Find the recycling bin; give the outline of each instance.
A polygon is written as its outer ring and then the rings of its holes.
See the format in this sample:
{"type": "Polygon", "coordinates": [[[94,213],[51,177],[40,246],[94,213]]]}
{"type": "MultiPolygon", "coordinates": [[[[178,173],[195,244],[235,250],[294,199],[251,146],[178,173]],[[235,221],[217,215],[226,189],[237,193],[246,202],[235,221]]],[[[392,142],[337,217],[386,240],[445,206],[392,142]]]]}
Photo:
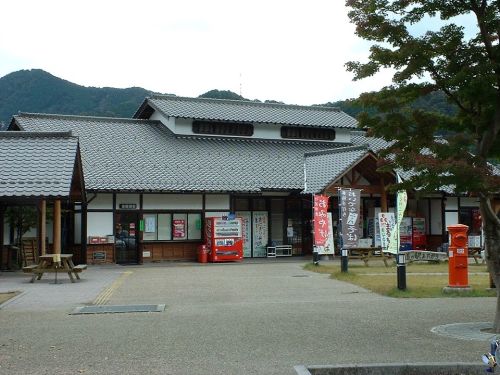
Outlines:
{"type": "Polygon", "coordinates": [[[207,263],[208,261],[208,249],[206,245],[204,244],[202,244],[198,246],[197,253],[197,259],[199,263],[207,263]]]}

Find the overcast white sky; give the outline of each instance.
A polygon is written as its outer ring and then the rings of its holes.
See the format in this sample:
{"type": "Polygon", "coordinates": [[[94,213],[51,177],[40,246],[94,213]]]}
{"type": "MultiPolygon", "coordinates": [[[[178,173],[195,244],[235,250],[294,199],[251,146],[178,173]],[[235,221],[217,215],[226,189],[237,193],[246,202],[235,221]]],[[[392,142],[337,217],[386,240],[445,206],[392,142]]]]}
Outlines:
{"type": "Polygon", "coordinates": [[[354,83],[351,74],[345,71],[344,63],[350,60],[363,60],[367,57],[369,44],[354,36],[354,26],[349,23],[343,0],[156,0],[44,0],[0,1],[0,77],[17,70],[39,68],[64,79],[86,86],[122,88],[136,86],[159,92],[194,97],[212,89],[231,90],[250,99],[274,99],[290,104],[310,105],[354,97],[365,91],[377,90],[390,83],[390,75],[386,73],[354,83]]]}

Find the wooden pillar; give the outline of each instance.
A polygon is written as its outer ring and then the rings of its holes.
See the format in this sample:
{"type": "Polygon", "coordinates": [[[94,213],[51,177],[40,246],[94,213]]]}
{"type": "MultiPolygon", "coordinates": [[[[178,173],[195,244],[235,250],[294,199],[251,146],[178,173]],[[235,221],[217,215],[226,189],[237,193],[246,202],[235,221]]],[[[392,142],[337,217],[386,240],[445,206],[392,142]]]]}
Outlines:
{"type": "Polygon", "coordinates": [[[40,203],[40,232],[39,236],[40,250],[41,255],[45,255],[46,253],[46,204],[46,200],[42,199],[40,203]]]}
{"type": "Polygon", "coordinates": [[[8,262],[8,257],[9,253],[7,251],[7,258],[5,262],[4,261],[4,253],[6,249],[5,250],[4,243],[4,229],[5,207],[2,205],[0,205],[0,270],[3,270],[7,268],[8,262]]]}
{"type": "Polygon", "coordinates": [[[81,209],[81,257],[80,262],[86,265],[87,261],[87,211],[87,204],[86,202],[82,202],[81,209]]]}
{"type": "Polygon", "coordinates": [[[383,178],[380,179],[380,184],[381,202],[381,212],[388,212],[387,198],[387,194],[385,186],[385,182],[383,178]]]}
{"type": "Polygon", "coordinates": [[[53,253],[56,254],[60,254],[61,252],[61,201],[62,200],[58,199],[54,201],[54,206],[53,233],[53,253]]]}

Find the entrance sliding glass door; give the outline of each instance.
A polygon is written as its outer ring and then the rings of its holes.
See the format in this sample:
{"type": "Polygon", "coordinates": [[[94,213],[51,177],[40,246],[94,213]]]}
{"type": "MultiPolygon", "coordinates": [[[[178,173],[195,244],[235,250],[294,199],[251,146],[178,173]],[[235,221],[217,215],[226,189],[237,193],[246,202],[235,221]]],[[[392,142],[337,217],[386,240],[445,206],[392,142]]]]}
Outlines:
{"type": "Polygon", "coordinates": [[[119,264],[129,264],[138,263],[139,259],[138,254],[138,213],[134,212],[124,212],[115,214],[115,250],[116,262],[119,264]]]}

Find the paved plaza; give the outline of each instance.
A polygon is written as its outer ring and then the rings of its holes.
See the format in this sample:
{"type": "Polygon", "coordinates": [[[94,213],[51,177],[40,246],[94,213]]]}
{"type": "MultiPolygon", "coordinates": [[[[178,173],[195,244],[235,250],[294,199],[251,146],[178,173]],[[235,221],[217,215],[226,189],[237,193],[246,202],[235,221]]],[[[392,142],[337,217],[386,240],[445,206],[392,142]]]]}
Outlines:
{"type": "Polygon", "coordinates": [[[380,296],[353,285],[329,279],[328,275],[311,273],[302,269],[305,260],[272,261],[223,264],[165,263],[141,266],[91,266],[81,275],[82,280],[72,285],[66,275],[59,275],[60,284],[55,285],[52,274],[30,285],[30,276],[20,273],[0,272],[0,291],[19,290],[21,294],[0,307],[0,374],[295,374],[294,365],[315,365],[350,363],[423,362],[480,362],[480,356],[489,349],[489,340],[478,338],[457,338],[432,332],[433,327],[458,323],[491,322],[495,310],[496,298],[396,299],[380,296]],[[94,305],[166,304],[164,312],[80,315],[70,315],[75,307],[94,305]]]}

